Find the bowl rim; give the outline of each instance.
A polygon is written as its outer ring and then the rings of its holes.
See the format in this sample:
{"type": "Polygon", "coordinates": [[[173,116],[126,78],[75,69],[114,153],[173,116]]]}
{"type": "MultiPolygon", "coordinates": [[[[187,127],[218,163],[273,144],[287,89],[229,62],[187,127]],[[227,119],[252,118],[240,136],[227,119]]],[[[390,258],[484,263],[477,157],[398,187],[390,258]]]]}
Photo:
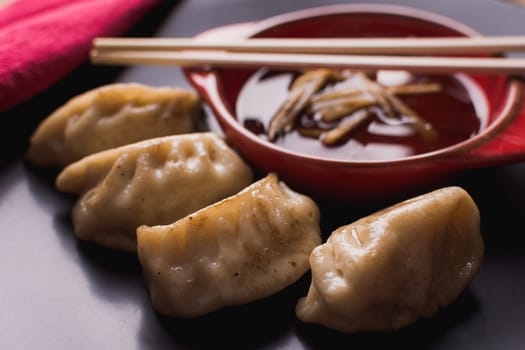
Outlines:
{"type": "MultiPolygon", "coordinates": [[[[220,106],[210,103],[215,116],[224,132],[223,122],[226,124],[243,138],[269,151],[292,157],[298,160],[313,161],[329,166],[376,167],[387,165],[399,165],[428,160],[445,160],[468,152],[488,142],[509,125],[518,114],[522,102],[523,88],[523,80],[509,76],[504,93],[504,102],[491,123],[484,129],[476,135],[458,143],[432,151],[399,158],[380,160],[360,160],[327,158],[294,151],[270,142],[259,137],[242,126],[226,106],[222,91],[219,86],[220,72],[213,70],[209,70],[204,73],[212,78],[214,92],[204,91],[209,95],[215,96],[221,104],[220,106]]],[[[325,5],[287,12],[273,16],[251,23],[251,29],[237,33],[237,37],[245,38],[252,37],[277,26],[298,21],[306,20],[317,17],[358,13],[386,14],[424,21],[452,29],[461,35],[474,37],[483,35],[466,24],[446,16],[430,11],[402,5],[385,4],[353,3],[345,4],[325,5]]],[[[185,73],[192,79],[193,69],[188,68],[185,73]]],[[[199,35],[205,37],[210,30],[199,35]]],[[[195,73],[202,74],[202,70],[195,73]]],[[[209,85],[205,89],[210,89],[209,85]]]]}

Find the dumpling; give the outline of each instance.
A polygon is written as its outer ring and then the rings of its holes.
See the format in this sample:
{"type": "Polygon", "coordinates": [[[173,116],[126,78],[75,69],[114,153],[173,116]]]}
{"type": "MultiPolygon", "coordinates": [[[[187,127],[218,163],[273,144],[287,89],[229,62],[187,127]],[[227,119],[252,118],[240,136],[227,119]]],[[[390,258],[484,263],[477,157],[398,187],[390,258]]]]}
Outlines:
{"type": "Polygon", "coordinates": [[[335,230],[324,244],[315,248],[310,257],[312,280],[306,297],[300,299],[296,307],[296,315],[303,322],[320,324],[328,328],[348,333],[362,331],[390,331],[408,325],[423,317],[431,317],[442,307],[454,301],[475,276],[480,268],[484,252],[484,245],[480,231],[480,218],[478,208],[468,193],[460,187],[450,186],[405,201],[335,230]]]}
{"type": "Polygon", "coordinates": [[[102,245],[117,249],[136,251],[136,228],[142,224],[153,225],[170,223],[186,215],[238,192],[253,182],[253,174],[251,169],[237,153],[227,145],[221,137],[210,132],[168,136],[146,140],[97,153],[86,157],[66,167],[57,177],[56,186],[60,191],[81,195],[73,209],[72,218],[76,235],[81,239],[94,241],[102,245]]]}
{"type": "Polygon", "coordinates": [[[201,101],[196,93],[179,88],[153,87],[136,83],[115,83],[96,88],[73,98],[42,121],[31,137],[26,156],[28,160],[37,165],[62,167],[93,153],[150,138],[191,132],[195,131],[201,111],[201,101]]]}
{"type": "Polygon", "coordinates": [[[148,227],[143,225],[137,229],[139,257],[154,308],[161,313],[182,318],[196,317],[228,306],[239,305],[267,297],[292,284],[309,270],[308,258],[313,248],[321,243],[319,220],[320,216],[318,206],[308,197],[293,191],[274,174],[269,174],[237,194],[189,215],[169,225],[148,227]]]}

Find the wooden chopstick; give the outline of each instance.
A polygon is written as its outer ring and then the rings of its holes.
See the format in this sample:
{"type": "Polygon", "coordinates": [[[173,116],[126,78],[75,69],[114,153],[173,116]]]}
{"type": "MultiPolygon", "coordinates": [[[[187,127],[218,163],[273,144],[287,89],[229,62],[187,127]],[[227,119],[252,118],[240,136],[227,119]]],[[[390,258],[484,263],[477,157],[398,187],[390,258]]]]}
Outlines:
{"type": "Polygon", "coordinates": [[[430,73],[453,73],[457,72],[487,74],[520,74],[525,73],[525,59],[521,58],[487,57],[480,58],[474,57],[449,57],[352,55],[304,54],[258,53],[242,53],[215,51],[203,52],[179,51],[162,51],[104,49],[100,50],[93,49],[91,53],[91,61],[95,64],[128,65],[178,65],[184,67],[232,67],[243,68],[266,67],[276,69],[285,69],[318,68],[322,67],[331,68],[349,68],[367,71],[373,71],[383,69],[430,73]]]}
{"type": "Polygon", "coordinates": [[[413,55],[430,54],[437,55],[461,53],[500,53],[512,51],[525,51],[525,36],[516,36],[490,36],[468,37],[414,37],[392,38],[315,38],[299,39],[277,38],[261,38],[230,40],[217,40],[185,38],[117,38],[107,37],[96,38],[93,43],[93,48],[100,51],[108,49],[162,51],[199,50],[220,50],[233,52],[295,53],[342,54],[358,54],[362,55],[375,54],[391,55],[404,54],[413,55]]]}

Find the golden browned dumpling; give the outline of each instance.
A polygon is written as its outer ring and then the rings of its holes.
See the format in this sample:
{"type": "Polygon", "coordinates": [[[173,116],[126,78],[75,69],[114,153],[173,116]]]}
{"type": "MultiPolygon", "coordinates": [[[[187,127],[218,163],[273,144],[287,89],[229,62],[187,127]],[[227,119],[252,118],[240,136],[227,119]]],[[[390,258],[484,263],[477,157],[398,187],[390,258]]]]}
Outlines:
{"type": "Polygon", "coordinates": [[[308,197],[295,192],[279,181],[275,174],[270,174],[235,195],[193,213],[169,225],[137,228],[138,252],[153,305],[159,312],[178,317],[195,317],[231,305],[239,305],[269,296],[295,282],[309,269],[308,258],[313,248],[321,243],[318,206],[308,197]]]}
{"type": "Polygon", "coordinates": [[[179,88],[153,87],[136,83],[117,83],[96,88],[73,98],[42,121],[31,137],[27,155],[28,160],[40,166],[53,166],[62,167],[93,153],[150,138],[190,132],[195,131],[201,110],[201,101],[196,93],[179,88]]]}
{"type": "Polygon", "coordinates": [[[394,330],[412,323],[420,318],[433,316],[439,309],[455,300],[478,272],[484,253],[484,245],[480,231],[480,218],[478,208],[467,192],[458,187],[447,187],[403,202],[335,230],[324,244],[314,249],[310,258],[312,281],[307,296],[299,301],[296,310],[298,318],[304,322],[321,324],[326,327],[345,332],[394,330]]]}
{"type": "Polygon", "coordinates": [[[186,215],[233,194],[252,183],[253,177],[251,168],[216,134],[208,132],[176,135],[150,139],[93,154],[82,159],[66,167],[58,176],[56,185],[59,190],[80,195],[73,211],[73,222],[76,235],[81,239],[93,241],[111,248],[136,251],[136,228],[140,225],[168,224],[186,215]]]}

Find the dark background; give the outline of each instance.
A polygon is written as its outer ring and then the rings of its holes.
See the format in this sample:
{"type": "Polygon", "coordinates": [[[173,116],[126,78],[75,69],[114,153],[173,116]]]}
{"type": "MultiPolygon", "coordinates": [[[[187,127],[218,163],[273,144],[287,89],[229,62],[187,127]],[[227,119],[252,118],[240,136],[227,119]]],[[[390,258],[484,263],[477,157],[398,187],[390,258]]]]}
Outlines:
{"type": "MultiPolygon", "coordinates": [[[[425,349],[525,349],[525,298],[523,216],[525,209],[525,163],[467,172],[453,183],[468,189],[480,209],[487,254],[480,273],[455,303],[440,311],[437,316],[393,333],[346,335],[317,326],[302,324],[295,318],[294,307],[299,297],[305,296],[309,281],[308,275],[289,288],[267,299],[240,307],[229,308],[194,320],[179,320],[157,314],[151,306],[136,256],[104,249],[75,239],[69,216],[75,198],[56,192],[53,184],[56,172],[34,168],[23,159],[28,139],[38,122],[70,98],[93,87],[112,82],[141,82],[153,85],[170,85],[191,88],[177,67],[136,66],[125,67],[92,66],[87,62],[50,89],[2,115],[3,129],[0,175],[0,220],[2,231],[0,250],[0,349],[140,349],[261,348],[312,349],[402,347],[425,349]]],[[[234,23],[259,20],[288,11],[341,2],[305,0],[190,0],[162,3],[127,35],[191,37],[213,27],[234,23]]],[[[492,0],[454,0],[412,1],[406,0],[388,2],[430,10],[463,22],[486,35],[525,34],[525,8],[492,0]]],[[[353,207],[321,202],[323,232],[327,232],[383,206],[353,207]]]]}

